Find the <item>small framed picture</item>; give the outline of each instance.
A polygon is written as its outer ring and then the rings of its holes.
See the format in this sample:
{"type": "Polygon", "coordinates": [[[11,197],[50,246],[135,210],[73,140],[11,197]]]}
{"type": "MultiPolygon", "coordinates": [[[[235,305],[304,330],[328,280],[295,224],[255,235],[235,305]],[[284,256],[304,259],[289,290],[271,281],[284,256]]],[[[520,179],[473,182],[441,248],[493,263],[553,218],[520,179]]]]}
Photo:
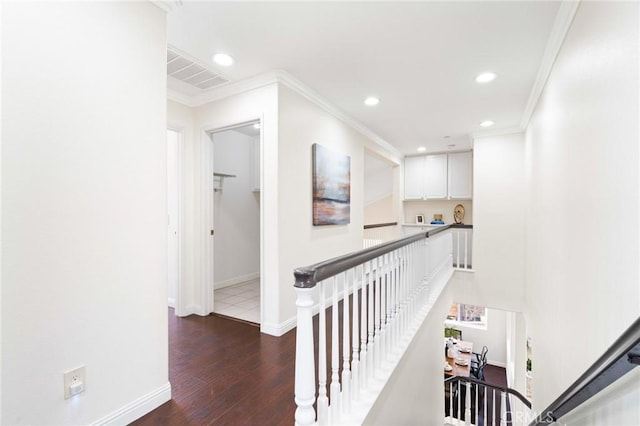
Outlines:
{"type": "Polygon", "coordinates": [[[416,223],[419,224],[423,224],[425,223],[424,219],[424,215],[420,214],[421,215],[416,215],[416,223]]]}

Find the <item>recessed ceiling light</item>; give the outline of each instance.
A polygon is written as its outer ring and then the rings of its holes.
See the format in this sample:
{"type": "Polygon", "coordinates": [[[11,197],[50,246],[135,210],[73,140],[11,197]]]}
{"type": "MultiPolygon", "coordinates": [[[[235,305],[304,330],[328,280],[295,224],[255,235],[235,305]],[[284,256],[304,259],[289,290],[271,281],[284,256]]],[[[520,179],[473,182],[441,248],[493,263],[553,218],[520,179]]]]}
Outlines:
{"type": "Polygon", "coordinates": [[[426,147],[422,146],[420,147],[418,147],[417,150],[419,152],[424,152],[426,151],[426,147]]]}
{"type": "Polygon", "coordinates": [[[370,96],[372,97],[367,97],[364,101],[365,105],[372,106],[374,106],[378,104],[379,103],[379,99],[376,97],[370,96]]]}
{"type": "Polygon", "coordinates": [[[476,82],[481,83],[486,83],[492,81],[496,78],[496,74],[492,72],[484,72],[486,73],[479,74],[476,78],[476,82]]]}
{"type": "Polygon", "coordinates": [[[259,129],[261,128],[261,124],[259,123],[255,123],[254,125],[253,123],[253,128],[258,129],[259,129]]]}
{"type": "Polygon", "coordinates": [[[448,147],[450,149],[454,148],[456,145],[457,144],[449,144],[448,147]]]}
{"type": "Polygon", "coordinates": [[[443,136],[444,139],[447,139],[451,137],[448,135],[443,136]]]}
{"type": "Polygon", "coordinates": [[[230,56],[227,54],[223,53],[219,53],[214,55],[213,54],[212,60],[217,64],[221,66],[226,66],[224,67],[230,66],[234,63],[234,59],[230,56]]]}
{"type": "Polygon", "coordinates": [[[490,127],[494,125],[495,124],[494,122],[490,120],[487,120],[480,123],[480,126],[485,127],[490,127]]]}

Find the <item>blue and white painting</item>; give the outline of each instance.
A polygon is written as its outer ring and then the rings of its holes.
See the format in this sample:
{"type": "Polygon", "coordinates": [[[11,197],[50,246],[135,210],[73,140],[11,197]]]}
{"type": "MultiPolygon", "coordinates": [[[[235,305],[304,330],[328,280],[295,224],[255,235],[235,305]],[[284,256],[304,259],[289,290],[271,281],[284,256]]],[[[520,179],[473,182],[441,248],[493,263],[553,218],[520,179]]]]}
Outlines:
{"type": "Polygon", "coordinates": [[[350,224],[350,157],[333,151],[318,144],[313,144],[312,148],[313,158],[313,225],[350,224]]]}

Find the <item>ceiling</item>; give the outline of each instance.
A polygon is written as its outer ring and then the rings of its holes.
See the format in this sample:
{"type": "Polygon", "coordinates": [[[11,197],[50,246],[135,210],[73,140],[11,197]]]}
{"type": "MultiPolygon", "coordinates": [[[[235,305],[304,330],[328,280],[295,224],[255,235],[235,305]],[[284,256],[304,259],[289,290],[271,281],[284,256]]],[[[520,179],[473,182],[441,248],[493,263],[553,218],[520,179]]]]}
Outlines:
{"type": "MultiPolygon", "coordinates": [[[[283,70],[312,89],[352,119],[363,125],[406,155],[416,154],[417,147],[424,146],[430,152],[467,149],[471,147],[471,135],[482,130],[478,123],[487,120],[495,121],[494,129],[513,129],[520,125],[561,3],[552,1],[442,2],[185,2],[168,14],[168,43],[191,56],[218,74],[233,82],[274,70],[283,70]],[[229,53],[236,61],[231,67],[223,68],[212,63],[210,57],[217,52],[229,53]],[[492,83],[477,84],[474,77],[485,71],[494,71],[498,76],[492,83]],[[363,100],[368,96],[377,96],[381,102],[375,106],[365,106],[363,100]]],[[[186,92],[188,87],[175,85],[186,92]]]]}

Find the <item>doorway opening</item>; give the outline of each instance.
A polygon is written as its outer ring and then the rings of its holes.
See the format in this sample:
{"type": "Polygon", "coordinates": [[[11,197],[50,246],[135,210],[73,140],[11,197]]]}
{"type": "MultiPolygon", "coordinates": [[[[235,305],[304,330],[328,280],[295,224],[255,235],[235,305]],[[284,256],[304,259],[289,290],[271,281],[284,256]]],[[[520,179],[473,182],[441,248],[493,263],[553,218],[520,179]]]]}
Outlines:
{"type": "Polygon", "coordinates": [[[260,141],[261,137],[260,122],[256,121],[211,132],[210,136],[213,146],[213,231],[213,313],[256,324],[261,323],[260,242],[261,235],[260,222],[260,141]]]}

